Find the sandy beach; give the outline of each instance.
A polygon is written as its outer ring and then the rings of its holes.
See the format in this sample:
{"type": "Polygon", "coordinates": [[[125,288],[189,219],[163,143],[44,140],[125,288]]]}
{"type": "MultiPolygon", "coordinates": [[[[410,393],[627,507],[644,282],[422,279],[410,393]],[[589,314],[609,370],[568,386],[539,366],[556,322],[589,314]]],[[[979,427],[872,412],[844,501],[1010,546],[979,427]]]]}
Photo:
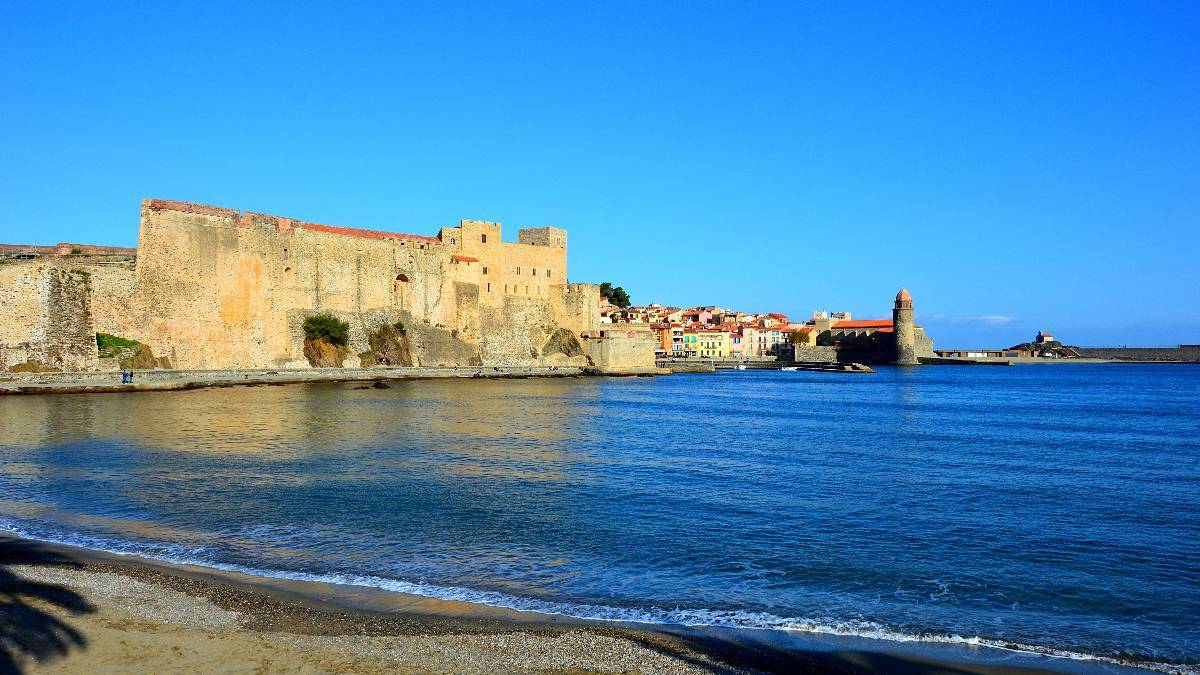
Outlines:
{"type": "Polygon", "coordinates": [[[413,613],[387,616],[332,607],[280,591],[254,590],[145,563],[120,564],[65,548],[8,538],[2,542],[3,564],[0,580],[6,600],[3,608],[0,671],[49,672],[160,672],[166,670],[201,672],[632,672],[665,673],[744,672],[665,638],[616,630],[536,622],[521,626],[485,616],[432,616],[413,613]]]}
{"type": "Polygon", "coordinates": [[[987,673],[1039,671],[1016,664],[961,663],[863,650],[806,651],[782,648],[769,642],[646,630],[387,593],[391,611],[365,610],[321,598],[340,591],[326,585],[276,582],[26,540],[0,536],[0,585],[5,599],[0,614],[0,672],[59,673],[87,671],[95,673],[140,672],[406,672],[473,673],[528,672],[589,673],[924,672],[987,673]]]}

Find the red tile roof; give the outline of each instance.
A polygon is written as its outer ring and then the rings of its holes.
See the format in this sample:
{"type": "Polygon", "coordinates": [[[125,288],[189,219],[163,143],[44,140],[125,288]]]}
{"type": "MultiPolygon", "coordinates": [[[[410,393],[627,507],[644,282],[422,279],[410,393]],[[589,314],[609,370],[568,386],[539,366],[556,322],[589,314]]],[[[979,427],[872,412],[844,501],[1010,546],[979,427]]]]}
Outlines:
{"type": "Polygon", "coordinates": [[[479,262],[479,259],[473,257],[458,255],[453,255],[452,260],[459,262],[479,262]]]}

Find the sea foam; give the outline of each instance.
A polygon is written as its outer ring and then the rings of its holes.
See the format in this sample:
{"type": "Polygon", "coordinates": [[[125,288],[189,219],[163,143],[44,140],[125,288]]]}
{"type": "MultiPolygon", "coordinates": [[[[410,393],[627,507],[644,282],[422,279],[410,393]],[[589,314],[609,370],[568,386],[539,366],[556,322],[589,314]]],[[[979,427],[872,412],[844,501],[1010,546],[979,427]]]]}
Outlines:
{"type": "Polygon", "coordinates": [[[523,597],[498,592],[341,572],[316,573],[282,570],[227,563],[206,558],[204,549],[157,543],[136,542],[74,533],[51,532],[0,519],[0,530],[27,539],[72,546],[119,555],[137,557],[172,564],[189,565],[269,579],[324,583],[369,588],[442,600],[462,602],[512,610],[596,621],[664,626],[701,627],[788,631],[872,639],[904,643],[910,642],[981,647],[1039,656],[1122,665],[1179,675],[1199,675],[1200,666],[1131,659],[1086,653],[983,637],[929,632],[914,633],[895,630],[872,621],[783,617],[763,612],[693,608],[627,607],[557,601],[523,597]]]}

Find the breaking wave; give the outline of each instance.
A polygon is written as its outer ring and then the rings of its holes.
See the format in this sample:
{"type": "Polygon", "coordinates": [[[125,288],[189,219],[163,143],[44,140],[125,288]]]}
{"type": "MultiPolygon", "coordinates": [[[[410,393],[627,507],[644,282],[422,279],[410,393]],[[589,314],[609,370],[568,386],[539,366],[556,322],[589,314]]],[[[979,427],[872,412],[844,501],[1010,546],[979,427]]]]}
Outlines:
{"type": "Polygon", "coordinates": [[[189,547],[167,544],[126,541],[80,534],[67,534],[31,529],[10,521],[0,520],[0,530],[22,538],[89,549],[119,555],[133,556],[170,564],[191,565],[263,578],[357,586],[441,600],[464,602],[505,609],[597,621],[669,626],[729,628],[788,631],[892,641],[983,647],[1033,655],[1127,666],[1180,675],[1200,675],[1200,666],[1093,654],[991,638],[929,632],[901,632],[871,621],[791,618],[760,612],[687,608],[627,607],[555,601],[516,596],[498,592],[401,580],[377,576],[335,572],[317,573],[277,570],[215,561],[205,557],[206,547],[189,547]]]}

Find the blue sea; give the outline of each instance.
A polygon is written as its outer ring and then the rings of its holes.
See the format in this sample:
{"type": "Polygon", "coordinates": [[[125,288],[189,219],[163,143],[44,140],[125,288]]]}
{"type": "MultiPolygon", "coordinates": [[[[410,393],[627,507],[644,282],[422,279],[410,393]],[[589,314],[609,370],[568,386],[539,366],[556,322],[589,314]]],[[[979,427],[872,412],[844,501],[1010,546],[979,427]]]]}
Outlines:
{"type": "Polygon", "coordinates": [[[1062,656],[1190,670],[1200,663],[1200,366],[1153,364],[1058,364],[1041,366],[881,368],[875,375],[747,371],[663,377],[398,382],[385,391],[340,384],[252,387],[165,393],[0,397],[0,530],[29,537],[273,577],[330,581],[520,609],[619,621],[757,628],[897,640],[986,645],[1062,656]]]}

